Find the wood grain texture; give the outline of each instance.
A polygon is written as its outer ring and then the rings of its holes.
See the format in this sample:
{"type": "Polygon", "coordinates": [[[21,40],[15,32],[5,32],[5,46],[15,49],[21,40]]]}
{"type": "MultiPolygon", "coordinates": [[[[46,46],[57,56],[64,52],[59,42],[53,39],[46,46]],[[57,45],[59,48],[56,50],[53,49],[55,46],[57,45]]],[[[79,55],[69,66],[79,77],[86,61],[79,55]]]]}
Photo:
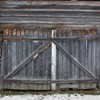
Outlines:
{"type": "MultiPolygon", "coordinates": [[[[3,52],[4,64],[4,76],[7,76],[11,74],[11,77],[8,77],[13,80],[15,80],[14,79],[23,81],[24,80],[34,80],[34,83],[36,79],[45,80],[51,80],[52,82],[51,77],[52,73],[51,72],[51,45],[48,45],[40,50],[38,53],[33,56],[32,57],[26,64],[26,60],[25,63],[25,65],[19,69],[16,73],[17,74],[12,75],[12,70],[18,68],[19,64],[23,62],[30,54],[38,49],[41,45],[45,43],[45,40],[48,41],[50,41],[49,39],[47,40],[46,39],[47,38],[52,38],[51,37],[52,30],[49,29],[45,30],[30,30],[12,29],[8,29],[8,36],[13,37],[13,36],[18,38],[20,36],[32,37],[31,39],[19,40],[19,41],[15,39],[11,40],[10,38],[4,42],[3,52]],[[37,40],[33,38],[45,38],[41,40],[37,39],[37,40]]],[[[84,69],[88,69],[88,72],[93,73],[97,79],[99,77],[97,73],[99,68],[98,63],[97,64],[99,55],[96,52],[98,48],[99,50],[99,42],[98,42],[100,37],[99,37],[98,33],[95,28],[89,29],[65,29],[67,30],[62,29],[56,30],[55,36],[59,39],[55,40],[51,39],[51,41],[55,41],[65,50],[71,55],[73,56],[74,60],[79,62],[80,64],[84,65],[84,69]],[[90,36],[94,36],[98,35],[98,38],[94,39],[86,40],[78,39],[74,39],[74,37],[87,37],[88,35],[90,36]],[[58,38],[65,38],[68,40],[60,39],[58,38]],[[93,31],[96,31],[96,34],[93,33],[93,31]]],[[[92,79],[85,71],[77,66],[78,65],[72,62],[74,61],[68,58],[65,53],[62,53],[62,50],[61,50],[57,48],[56,53],[57,51],[56,60],[57,65],[56,68],[56,80],[64,80],[66,81],[70,79],[71,80],[85,80],[92,79]]],[[[40,86],[34,85],[33,90],[37,89],[43,89],[42,87],[43,85],[40,86]]],[[[84,89],[90,87],[85,87],[82,85],[80,85],[80,88],[84,89]]],[[[44,85],[45,89],[50,89],[50,87],[44,85]]],[[[24,84],[22,84],[22,87],[27,86],[24,84]]],[[[33,83],[29,85],[30,86],[32,86],[33,83]]],[[[6,89],[7,87],[7,82],[6,84],[6,89]]],[[[17,85],[18,84],[12,83],[13,84],[17,85]]],[[[90,86],[91,88],[93,87],[91,86],[90,86]]]]}
{"type": "Polygon", "coordinates": [[[56,84],[57,88],[55,89],[73,88],[77,87],[79,89],[90,89],[95,88],[100,85],[100,82],[96,82],[100,79],[100,52],[100,2],[96,1],[95,2],[91,1],[74,1],[76,2],[70,1],[34,1],[20,0],[22,1],[17,0],[11,1],[13,0],[0,0],[0,30],[4,30],[4,37],[2,57],[2,61],[0,67],[0,88],[4,87],[4,89],[13,89],[28,90],[26,89],[33,90],[51,90],[51,83],[56,84]],[[52,70],[51,68],[52,64],[51,49],[51,45],[49,44],[38,50],[38,52],[34,53],[37,49],[43,45],[46,41],[51,42],[56,42],[56,45],[61,46],[56,49],[56,74],[55,76],[56,78],[53,82],[52,77],[52,70]],[[56,37],[52,38],[52,30],[56,30],[56,37]],[[94,77],[96,81],[89,82],[88,80],[94,77]],[[71,55],[72,59],[67,55],[66,57],[66,52],[71,55]],[[88,83],[80,82],[78,81],[84,80],[88,83]],[[42,81],[39,84],[39,80],[42,81]],[[72,82],[75,80],[76,83],[72,82]],[[31,59],[29,58],[31,54],[31,59]],[[2,81],[4,83],[2,86],[2,81]],[[7,79],[4,79],[5,76],[7,79]],[[9,78],[10,81],[7,80],[9,78]]]}
{"type": "Polygon", "coordinates": [[[23,23],[34,24],[38,23],[45,24],[63,24],[61,23],[68,25],[78,24],[83,25],[100,25],[100,8],[99,4],[100,2],[92,2],[88,1],[88,2],[83,1],[79,2],[67,1],[30,1],[32,2],[24,1],[0,1],[0,23],[4,24],[4,23],[8,24],[13,23],[13,24],[20,23],[20,24],[23,23]]]}

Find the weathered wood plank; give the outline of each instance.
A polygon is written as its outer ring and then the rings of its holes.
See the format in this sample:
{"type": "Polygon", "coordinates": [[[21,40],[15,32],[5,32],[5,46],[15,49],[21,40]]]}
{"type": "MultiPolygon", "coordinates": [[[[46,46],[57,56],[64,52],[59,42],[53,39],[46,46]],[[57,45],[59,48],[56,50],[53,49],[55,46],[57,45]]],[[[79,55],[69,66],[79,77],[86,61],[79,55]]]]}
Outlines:
{"type": "Polygon", "coordinates": [[[10,24],[12,23],[8,24],[7,23],[5,24],[1,24],[0,27],[3,29],[5,29],[5,27],[10,28],[15,28],[16,27],[18,29],[33,29],[31,30],[38,29],[42,29],[40,28],[45,29],[60,29],[58,28],[62,29],[60,28],[65,29],[89,29],[95,27],[99,28],[100,26],[100,25],[96,25],[95,26],[93,25],[88,25],[90,24],[85,25],[87,24],[81,25],[82,24],[74,25],[76,24],[71,25],[61,24],[55,24],[57,23],[51,24],[42,24],[44,23],[40,24],[41,23],[37,24],[39,23],[35,24],[36,23],[32,24],[20,24],[22,23],[18,24],[17,23],[15,24],[10,24]]]}
{"type": "Polygon", "coordinates": [[[78,40],[84,40],[82,41],[87,40],[91,40],[99,38],[98,37],[98,35],[93,35],[95,36],[89,35],[85,35],[87,36],[78,36],[72,37],[74,36],[68,37],[62,37],[64,36],[58,37],[52,37],[54,38],[50,37],[39,37],[41,38],[38,37],[34,38],[36,37],[24,36],[17,37],[5,36],[2,38],[5,40],[13,40],[20,41],[27,40],[25,41],[32,40],[75,40],[73,39],[78,40]]]}
{"type": "Polygon", "coordinates": [[[13,8],[7,9],[5,9],[1,8],[0,10],[3,11],[24,11],[22,12],[27,11],[37,11],[35,12],[40,11],[38,12],[45,11],[49,11],[53,12],[56,11],[54,12],[60,11],[58,12],[65,11],[72,12],[70,11],[75,12],[92,12],[90,13],[94,12],[99,13],[100,11],[100,10],[96,9],[98,10],[94,10],[82,9],[51,9],[53,8],[49,9],[48,8],[46,9],[34,9],[30,8],[26,9],[28,8],[24,9],[20,8],[16,9],[11,9],[13,8]]]}
{"type": "Polygon", "coordinates": [[[3,62],[4,58],[3,60],[4,57],[3,57],[1,58],[0,59],[0,90],[3,90],[3,75],[4,77],[3,71],[4,71],[3,67],[4,63],[3,65],[4,61],[3,62]]]}
{"type": "MultiPolygon", "coordinates": [[[[57,66],[56,61],[56,45],[53,43],[52,42],[51,49],[51,65],[52,63],[51,68],[51,78],[52,80],[56,80],[56,71],[57,73],[56,68],[57,70],[56,64],[57,66]]],[[[52,34],[52,38],[56,36],[55,34],[57,34],[55,32],[57,31],[53,30],[52,29],[52,33],[50,34],[52,34]]],[[[51,86],[52,90],[56,90],[56,84],[52,84],[52,88],[51,86]]]]}
{"type": "MultiPolygon", "coordinates": [[[[33,73],[33,68],[32,63],[33,59],[32,58],[28,64],[27,69],[28,67],[28,74],[27,72],[28,76],[27,78],[30,79],[32,79],[33,73]]],[[[33,51],[32,50],[32,44],[33,46],[32,41],[29,41],[28,43],[28,47],[26,48],[29,48],[28,53],[29,56],[33,51]]],[[[28,36],[32,36],[32,31],[30,30],[28,30],[27,36],[30,35],[28,36]]]]}
{"type": "Polygon", "coordinates": [[[89,25],[90,24],[91,25],[95,25],[100,24],[100,19],[94,19],[96,18],[90,19],[91,18],[84,19],[86,18],[82,19],[84,18],[80,19],[82,18],[78,19],[74,18],[50,18],[52,17],[48,18],[44,18],[32,17],[0,17],[0,23],[2,24],[6,23],[9,24],[7,23],[12,24],[10,23],[16,24],[20,23],[21,24],[25,23],[30,24],[34,23],[35,25],[36,23],[43,24],[55,24],[53,23],[58,24],[63,24],[61,23],[66,24],[71,24],[69,25],[74,24],[74,25],[77,24],[75,25],[84,24],[86,25],[87,23],[89,25]]]}
{"type": "MultiPolygon", "coordinates": [[[[6,64],[7,70],[6,68],[5,73],[7,76],[8,72],[9,74],[12,69],[12,42],[9,40],[7,43],[8,48],[7,49],[8,54],[7,52],[7,54],[9,58],[7,58],[7,66],[6,64]]],[[[8,29],[8,36],[12,36],[12,30],[10,29],[8,29]]],[[[7,56],[6,55],[6,57],[7,57],[7,56]]]]}
{"type": "Polygon", "coordinates": [[[19,5],[82,5],[86,6],[84,5],[89,6],[99,6],[100,4],[100,2],[96,1],[75,1],[77,2],[69,1],[62,1],[64,2],[60,1],[41,1],[43,2],[39,1],[29,1],[31,2],[25,1],[19,1],[21,2],[17,1],[14,1],[10,0],[12,1],[8,0],[10,1],[2,0],[0,2],[0,4],[6,4],[4,3],[8,4],[19,5]]]}
{"type": "Polygon", "coordinates": [[[65,80],[61,79],[55,80],[51,80],[45,79],[47,80],[42,79],[36,80],[35,79],[31,80],[18,80],[12,79],[14,80],[10,79],[6,79],[8,80],[2,80],[5,82],[12,83],[10,82],[17,83],[24,83],[28,84],[32,83],[30,84],[37,83],[74,83],[87,82],[97,82],[97,80],[93,79],[89,79],[83,80],[85,79],[75,80],[69,80],[71,79],[65,80]]]}
{"type": "MultiPolygon", "coordinates": [[[[24,66],[26,67],[24,67],[15,74],[14,77],[11,77],[11,81],[7,83],[7,78],[3,80],[6,81],[6,84],[4,81],[4,88],[9,90],[11,85],[12,86],[11,89],[17,88],[24,89],[28,88],[31,89],[39,90],[43,89],[47,90],[50,89],[50,84],[57,84],[55,83],[60,84],[59,86],[57,85],[57,89],[58,89],[60,85],[65,86],[61,84],[64,83],[62,84],[70,83],[74,83],[74,84],[82,80],[83,79],[84,81],[82,82],[89,82],[88,79],[90,78],[92,79],[91,75],[89,75],[83,70],[75,64],[72,65],[73,62],[62,53],[61,50],[57,49],[57,75],[57,80],[53,81],[51,79],[51,47],[50,45],[47,49],[45,48],[42,49],[37,57],[33,57],[29,62],[29,63],[24,66]],[[35,60],[34,61],[32,65],[31,60],[35,60]],[[33,72],[33,73],[31,73],[31,68],[33,72]],[[80,72],[82,72],[82,75],[80,75],[80,72]],[[75,79],[71,81],[70,82],[71,79],[75,79]],[[36,84],[39,83],[39,85],[36,84]],[[24,76],[23,74],[24,71],[24,76]],[[32,77],[31,74],[33,75],[32,77]],[[32,85],[32,88],[29,87],[31,87],[32,85]],[[33,69],[32,67],[33,65],[33,69]],[[44,84],[43,82],[44,80],[44,84]]],[[[27,39],[21,41],[14,39],[16,40],[10,40],[10,38],[8,40],[5,39],[5,48],[7,48],[4,53],[8,52],[8,43],[6,44],[7,41],[12,42],[12,43],[16,42],[16,47],[17,49],[17,44],[18,42],[22,44],[23,42],[26,43],[22,45],[22,48],[26,47],[24,53],[23,51],[16,49],[19,53],[20,51],[22,52],[18,56],[21,57],[21,55],[20,55],[22,53],[22,57],[23,55],[25,56],[23,59],[27,57],[31,51],[31,53],[35,50],[42,44],[46,41],[43,40],[50,41],[52,41],[57,40],[57,44],[58,43],[63,47],[65,51],[67,51],[73,56],[80,62],[87,68],[84,69],[87,69],[94,74],[98,72],[95,72],[95,69],[99,69],[99,66],[96,65],[95,58],[98,59],[97,62],[99,61],[99,53],[96,55],[98,55],[97,58],[95,57],[96,49],[100,47],[94,42],[98,42],[99,36],[96,35],[98,34],[93,35],[92,33],[93,31],[90,32],[90,33],[86,33],[86,34],[82,32],[82,29],[78,28],[78,29],[71,29],[66,28],[68,29],[58,29],[56,33],[57,37],[54,39],[51,38],[51,29],[47,30],[41,29],[35,29],[31,31],[32,32],[22,29],[27,32],[21,32],[21,34],[18,38],[23,36],[23,37],[27,37],[27,39]],[[88,35],[93,37],[97,36],[96,40],[94,39],[89,39],[88,41],[88,35]],[[91,59],[88,57],[86,56],[91,55],[91,59]],[[82,40],[81,37],[87,38],[82,40]],[[40,37],[40,41],[35,39],[39,39],[40,37]],[[30,49],[26,50],[28,47],[30,49]],[[90,49],[90,53],[89,55],[89,51],[90,49]],[[88,62],[88,59],[89,60],[91,61],[88,62]],[[79,30],[80,32],[77,31],[79,30]],[[72,39],[75,38],[77,39],[72,39]],[[72,40],[74,41],[69,41],[72,40]],[[87,45],[86,43],[87,40],[87,45]],[[32,48],[30,47],[33,46],[32,48]],[[91,42],[91,46],[90,44],[91,42]],[[92,64],[91,62],[92,60],[92,64]],[[88,65],[89,63],[89,67],[88,65]]],[[[80,85],[79,89],[88,89],[96,87],[91,83],[92,84],[87,84],[84,83],[80,85]]],[[[4,61],[8,63],[8,62],[5,57],[9,58],[8,57],[8,54],[6,57],[3,53],[5,61],[4,59],[4,61]]],[[[87,28],[83,31],[89,32],[90,28],[87,28]]],[[[7,67],[8,69],[7,65],[5,63],[4,68],[6,68],[7,67]]],[[[5,69],[4,69],[6,74],[7,73],[9,72],[5,69]]],[[[15,36],[13,33],[12,37],[11,38],[14,38],[13,35],[15,36]]],[[[21,49],[21,46],[18,46],[18,48],[20,47],[21,49]]],[[[98,75],[97,73],[96,77],[96,79],[98,75]]],[[[23,60],[19,59],[21,60],[19,63],[23,60]]],[[[10,45],[13,46],[14,48],[14,45],[10,45]]],[[[16,50],[12,51],[15,52],[15,51],[16,50]]],[[[96,80],[95,84],[97,82],[96,80]]],[[[17,63],[17,58],[16,61],[17,63]]],[[[10,70],[10,65],[9,67],[10,70]]]]}
{"type": "Polygon", "coordinates": [[[13,17],[11,16],[15,17],[13,16],[22,17],[20,16],[25,17],[25,16],[28,17],[30,16],[31,18],[32,16],[35,17],[40,17],[38,18],[43,17],[41,18],[49,17],[56,18],[54,17],[58,18],[62,17],[60,18],[66,18],[70,17],[74,18],[78,17],[76,18],[99,18],[100,14],[100,13],[92,12],[93,13],[89,12],[72,12],[74,11],[68,12],[70,11],[64,12],[66,11],[62,12],[60,11],[58,12],[44,11],[45,12],[41,11],[43,12],[37,11],[39,12],[33,11],[35,12],[31,11],[23,11],[25,12],[21,11],[0,11],[0,16],[1,16],[5,17],[3,16],[7,17],[5,16],[10,17],[10,16],[13,17]]]}
{"type": "Polygon", "coordinates": [[[2,36],[3,38],[3,32],[0,32],[0,90],[3,90],[3,79],[4,73],[4,69],[3,64],[4,66],[4,61],[3,52],[2,52],[4,49],[3,40],[2,36]]]}
{"type": "Polygon", "coordinates": [[[45,5],[46,4],[42,5],[37,5],[39,4],[35,5],[23,5],[25,4],[21,5],[19,5],[15,4],[17,5],[7,4],[1,4],[0,2],[0,8],[3,9],[13,9],[11,8],[16,9],[34,9],[32,8],[37,9],[43,9],[48,8],[46,9],[50,8],[48,9],[55,9],[53,8],[60,9],[81,9],[85,10],[83,9],[92,10],[98,10],[100,7],[98,6],[94,6],[96,5],[91,6],[87,5],[88,6],[84,5],[58,5],[60,4],[52,5],[49,4],[45,5]]]}
{"type": "Polygon", "coordinates": [[[98,28],[97,31],[99,36],[98,41],[98,54],[97,59],[98,57],[97,62],[97,70],[96,68],[97,72],[97,77],[99,81],[97,85],[100,89],[100,59],[99,61],[100,57],[100,28],[98,28]]]}

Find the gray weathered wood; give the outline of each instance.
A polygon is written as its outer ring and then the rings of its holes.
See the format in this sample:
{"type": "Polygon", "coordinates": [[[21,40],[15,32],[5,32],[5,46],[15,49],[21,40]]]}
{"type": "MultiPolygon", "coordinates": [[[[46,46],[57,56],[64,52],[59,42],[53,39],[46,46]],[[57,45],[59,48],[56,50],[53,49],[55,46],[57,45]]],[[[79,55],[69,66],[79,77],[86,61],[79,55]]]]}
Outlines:
{"type": "MultiPolygon", "coordinates": [[[[43,48],[49,44],[47,43],[45,44],[44,44],[41,46],[35,51],[26,58],[21,64],[17,65],[17,67],[9,74],[5,76],[5,79],[13,77],[21,68],[23,68],[26,63],[36,54],[43,48]]],[[[50,42],[49,41],[49,43],[50,43],[50,42]]]]}
{"type": "Polygon", "coordinates": [[[1,77],[8,76],[8,78],[3,80],[3,84],[1,86],[5,89],[18,89],[23,90],[27,89],[32,90],[51,90],[51,84],[56,84],[57,89],[72,87],[73,88],[77,85],[78,89],[89,89],[96,88],[97,79],[100,79],[100,73],[99,75],[100,67],[100,60],[99,53],[100,45],[99,47],[100,41],[99,31],[100,27],[100,2],[94,1],[72,1],[74,0],[68,1],[32,1],[22,0],[24,1],[14,0],[15,1],[9,0],[0,0],[0,29],[4,31],[5,34],[4,39],[3,56],[1,77]],[[43,44],[46,42],[44,41],[53,41],[57,43],[59,48],[56,48],[56,54],[57,52],[56,58],[57,60],[53,63],[56,63],[56,80],[52,80],[52,71],[51,69],[52,65],[52,61],[51,54],[53,55],[51,51],[52,44],[43,48],[37,53],[28,60],[26,59],[43,44]],[[51,30],[56,30],[56,37],[54,38],[51,37],[51,30]],[[91,82],[87,79],[96,79],[91,82]],[[65,52],[68,51],[69,55],[65,52]],[[6,79],[10,78],[10,80],[6,79]]]}
{"type": "Polygon", "coordinates": [[[78,67],[81,69],[90,76],[96,79],[96,78],[91,72],[90,73],[88,69],[84,69],[86,68],[82,65],[75,59],[67,52],[60,46],[57,42],[53,41],[56,45],[68,58],[74,62],[77,66],[78,67]]]}
{"type": "MultiPolygon", "coordinates": [[[[8,78],[2,81],[6,81],[3,86],[5,89],[14,89],[12,88],[21,89],[27,89],[29,86],[29,89],[38,90],[43,90],[45,89],[50,90],[51,84],[57,84],[57,88],[55,89],[60,89],[60,86],[67,83],[67,82],[72,83],[74,82],[68,80],[73,80],[77,82],[78,82],[82,80],[86,80],[87,83],[89,79],[93,79],[97,80],[98,76],[97,72],[99,68],[99,66],[94,64],[99,61],[97,60],[93,60],[95,59],[95,55],[97,56],[96,59],[98,59],[99,58],[96,51],[99,46],[98,44],[99,36],[98,34],[93,34],[92,28],[87,27],[89,28],[81,28],[77,29],[73,28],[74,29],[69,28],[65,29],[60,29],[56,30],[56,39],[51,38],[51,29],[31,29],[31,32],[29,29],[25,29],[21,30],[20,28],[15,29],[20,31],[18,32],[15,31],[15,36],[14,33],[15,28],[10,30],[6,33],[10,33],[5,36],[4,49],[3,55],[4,59],[4,76],[11,73],[13,68],[15,69],[13,65],[16,64],[18,65],[16,67],[24,61],[29,55],[31,53],[37,49],[40,45],[44,44],[44,40],[48,41],[52,41],[56,40],[57,43],[65,50],[69,52],[69,54],[73,56],[79,62],[83,65],[86,70],[81,69],[81,67],[78,67],[77,64],[74,64],[73,61],[66,57],[64,52],[62,52],[58,47],[57,50],[57,56],[56,54],[57,59],[56,64],[57,62],[56,71],[57,71],[56,76],[57,79],[53,81],[51,79],[51,45],[44,47],[46,48],[41,49],[39,53],[30,59],[28,63],[26,64],[20,69],[15,73],[9,77],[11,81],[7,82],[8,78]],[[96,79],[90,75],[88,75],[92,73],[96,76],[96,79]],[[15,57],[16,55],[16,61],[11,59],[15,57]],[[88,69],[90,73],[89,74],[85,71],[88,69]],[[23,40],[19,39],[14,39],[17,38],[24,38],[23,40]],[[21,80],[21,83],[17,83],[19,79],[20,82],[21,80]],[[90,38],[92,37],[96,37],[96,39],[90,38]],[[41,82],[36,82],[39,80],[41,80],[41,82]],[[15,46],[16,50],[13,49],[15,46]],[[45,81],[44,84],[42,81],[45,81]],[[10,51],[15,50],[12,52],[10,51]],[[12,57],[9,59],[7,58],[12,57]],[[7,39],[8,36],[8,41],[7,39]],[[38,40],[35,39],[40,39],[38,40]],[[11,66],[8,65],[10,64],[11,66]],[[26,83],[29,82],[28,84],[26,83]],[[9,87],[12,86],[11,88],[9,87]]],[[[89,84],[87,85],[84,83],[80,85],[79,89],[89,89],[93,87],[95,87],[89,84]]]]}
{"type": "Polygon", "coordinates": [[[99,21],[100,19],[98,19],[92,18],[94,19],[86,18],[87,19],[83,18],[82,19],[80,18],[81,19],[71,18],[50,18],[52,17],[48,18],[47,17],[45,18],[31,17],[0,17],[0,23],[4,24],[5,23],[10,24],[14,23],[12,24],[20,24],[18,23],[22,24],[26,24],[24,23],[29,24],[33,24],[31,23],[36,24],[36,23],[43,24],[63,24],[61,23],[66,24],[72,25],[73,23],[74,25],[77,24],[75,25],[84,24],[87,25],[85,24],[92,25],[99,25],[100,23],[99,21]]]}
{"type": "Polygon", "coordinates": [[[39,1],[32,1],[28,2],[25,0],[19,2],[19,0],[14,1],[10,0],[1,0],[0,3],[0,4],[4,5],[2,4],[8,4],[17,5],[15,4],[20,5],[54,5],[52,4],[57,5],[82,5],[86,6],[84,5],[89,6],[99,6],[100,4],[100,2],[96,1],[78,1],[74,2],[70,1],[62,1],[64,2],[60,1],[41,1],[43,2],[39,1]]]}
{"type": "Polygon", "coordinates": [[[61,37],[63,36],[59,37],[52,37],[54,38],[48,37],[44,37],[36,38],[27,36],[21,37],[14,37],[8,36],[4,36],[3,39],[8,40],[20,40],[18,41],[27,40],[70,40],[74,39],[83,40],[91,40],[99,38],[98,37],[98,35],[94,36],[90,35],[85,35],[87,36],[78,36],[72,37],[74,36],[70,37],[61,37]]]}
{"type": "MultiPolygon", "coordinates": [[[[52,70],[51,73],[51,78],[52,80],[56,80],[56,68],[57,70],[56,64],[57,66],[56,61],[56,46],[53,42],[51,48],[51,50],[52,54],[51,52],[51,65],[52,63],[51,70],[52,70]]],[[[52,90],[56,90],[56,84],[52,84],[52,90]]],[[[56,34],[55,30],[52,30],[52,38],[55,37],[55,32],[56,34]]]]}

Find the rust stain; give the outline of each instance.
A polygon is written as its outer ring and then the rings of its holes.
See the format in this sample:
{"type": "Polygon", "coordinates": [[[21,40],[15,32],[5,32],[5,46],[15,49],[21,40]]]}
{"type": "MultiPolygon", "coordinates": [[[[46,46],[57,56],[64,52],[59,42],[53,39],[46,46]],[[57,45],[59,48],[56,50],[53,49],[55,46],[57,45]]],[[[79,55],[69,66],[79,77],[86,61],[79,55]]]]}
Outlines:
{"type": "Polygon", "coordinates": [[[8,35],[8,28],[4,29],[3,28],[3,33],[4,35],[8,35]]]}
{"type": "Polygon", "coordinates": [[[13,29],[12,31],[12,35],[16,35],[16,29],[13,29]]]}
{"type": "Polygon", "coordinates": [[[96,33],[96,28],[93,28],[91,31],[93,35],[96,35],[97,31],[96,33]]]}
{"type": "MultiPolygon", "coordinates": [[[[93,28],[88,28],[90,29],[84,28],[85,29],[78,28],[80,29],[74,29],[70,28],[69,30],[69,28],[65,28],[65,26],[64,25],[60,26],[62,25],[56,25],[52,27],[51,26],[50,30],[54,30],[52,29],[57,30],[57,34],[60,33],[61,35],[65,33],[66,35],[66,33],[74,36],[79,36],[92,35],[97,35],[97,31],[95,27],[93,28]],[[70,32],[65,32],[68,31],[70,32]]],[[[3,33],[5,36],[10,35],[14,35],[19,36],[24,35],[26,29],[22,28],[24,29],[16,28],[6,28],[2,29],[3,33]]],[[[46,30],[46,28],[36,28],[35,30],[40,30],[38,29],[45,30],[46,30]]],[[[38,33],[35,31],[34,35],[38,33]]],[[[30,30],[29,28],[28,30],[30,30]]],[[[32,29],[31,28],[31,30],[32,30],[32,29]]]]}
{"type": "Polygon", "coordinates": [[[88,29],[74,29],[74,31],[73,31],[76,37],[76,33],[78,37],[79,36],[90,35],[97,35],[96,28],[92,28],[88,29]]]}

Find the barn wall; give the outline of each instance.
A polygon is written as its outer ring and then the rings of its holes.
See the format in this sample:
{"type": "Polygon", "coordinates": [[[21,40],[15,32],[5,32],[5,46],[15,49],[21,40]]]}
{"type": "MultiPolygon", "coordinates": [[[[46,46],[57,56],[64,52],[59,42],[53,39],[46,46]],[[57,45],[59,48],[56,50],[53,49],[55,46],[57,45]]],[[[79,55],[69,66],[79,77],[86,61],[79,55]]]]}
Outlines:
{"type": "MultiPolygon", "coordinates": [[[[57,37],[74,38],[78,36],[78,38],[79,39],[63,40],[57,40],[57,43],[66,51],[73,56],[73,58],[79,61],[85,68],[89,70],[92,75],[99,79],[100,75],[99,74],[99,66],[99,52],[100,46],[99,48],[100,40],[99,42],[100,36],[100,2],[96,1],[95,2],[91,1],[77,1],[73,2],[67,1],[41,1],[21,0],[19,3],[19,0],[11,1],[13,0],[0,0],[0,30],[4,30],[4,36],[13,37],[13,38],[17,37],[18,38],[23,36],[28,37],[32,37],[36,38],[36,37],[40,38],[43,37],[47,38],[51,38],[51,34],[52,30],[56,30],[56,35],[57,37]],[[81,36],[86,37],[84,38],[79,38],[81,36]]],[[[17,68],[22,61],[26,58],[35,50],[44,43],[45,43],[45,41],[29,40],[24,40],[24,41],[17,39],[12,40],[10,39],[5,39],[3,45],[3,50],[2,65],[0,68],[0,85],[2,89],[2,77],[3,79],[3,88],[6,89],[21,89],[28,90],[26,89],[39,90],[51,90],[51,86],[52,80],[51,81],[52,72],[51,65],[53,66],[51,62],[51,44],[44,49],[38,54],[34,56],[28,64],[27,64],[19,71],[13,76],[7,79],[5,77],[10,74],[13,70],[17,68]]],[[[96,83],[97,82],[91,81],[95,83],[85,83],[81,82],[81,84],[77,81],[75,85],[71,84],[74,82],[68,82],[68,80],[80,80],[78,81],[84,80],[93,79],[93,76],[92,78],[79,68],[70,60],[57,48],[56,53],[57,56],[55,57],[57,62],[55,63],[57,64],[56,68],[56,77],[57,79],[52,83],[57,83],[56,88],[57,89],[73,87],[76,87],[82,89],[96,88],[96,83]],[[64,84],[58,82],[62,82],[63,79],[64,84]]]]}
{"type": "MultiPolygon", "coordinates": [[[[95,2],[90,1],[84,2],[86,1],[78,1],[74,2],[66,1],[39,1],[23,0],[19,2],[19,1],[0,0],[0,23],[5,24],[6,22],[6,25],[10,23],[16,24],[33,24],[31,23],[38,25],[36,24],[40,25],[41,24],[42,26],[46,24],[47,26],[48,24],[50,25],[52,24],[53,25],[57,24],[66,25],[100,25],[100,15],[99,11],[100,7],[100,2],[95,1],[95,2]]],[[[33,27],[31,25],[29,26],[33,27]]]]}

